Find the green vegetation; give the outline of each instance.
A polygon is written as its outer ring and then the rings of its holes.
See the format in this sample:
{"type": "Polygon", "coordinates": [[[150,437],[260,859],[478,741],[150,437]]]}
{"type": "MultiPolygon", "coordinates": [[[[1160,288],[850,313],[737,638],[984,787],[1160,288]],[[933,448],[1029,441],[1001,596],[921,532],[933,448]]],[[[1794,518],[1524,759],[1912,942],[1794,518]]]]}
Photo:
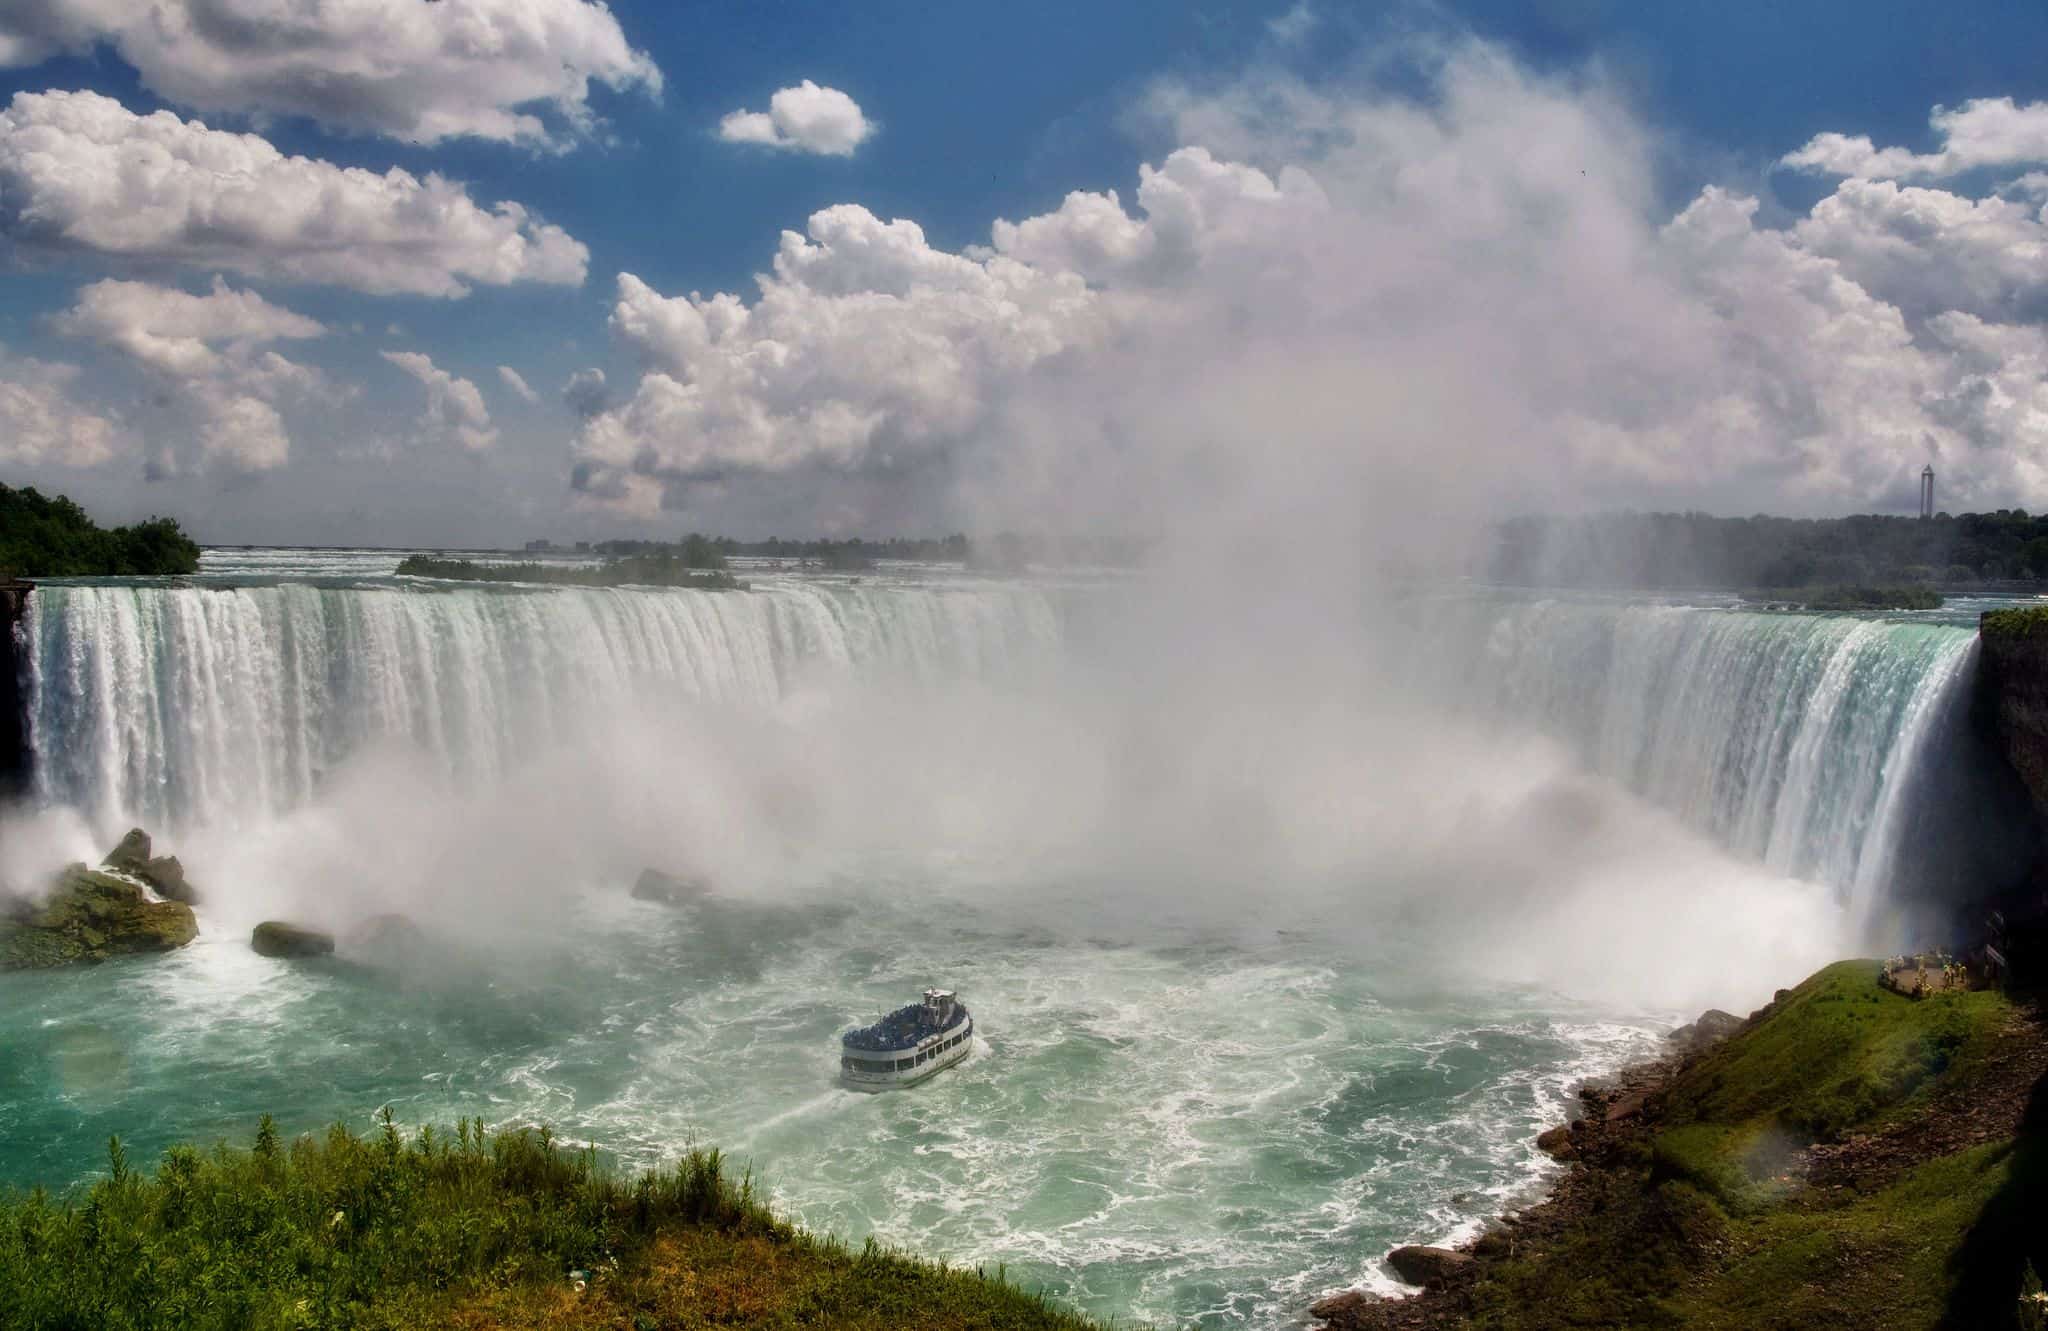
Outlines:
{"type": "Polygon", "coordinates": [[[0,1201],[0,1327],[265,1331],[307,1328],[623,1328],[898,1328],[1089,1331],[1093,1325],[1002,1279],[952,1269],[875,1246],[856,1250],[798,1232],[764,1208],[747,1176],[732,1180],[717,1151],[693,1151],[675,1166],[624,1180],[605,1169],[594,1150],[562,1150],[545,1130],[489,1133],[479,1122],[405,1138],[385,1114],[382,1132],[363,1139],[340,1127],[285,1145],[266,1116],[252,1150],[172,1148],[151,1175],[132,1171],[117,1139],[110,1144],[109,1172],[77,1197],[59,1202],[40,1192],[0,1201]]]}
{"type": "Polygon", "coordinates": [[[69,498],[44,496],[33,488],[14,489],[0,484],[0,582],[15,577],[133,576],[191,574],[198,568],[199,550],[172,519],[154,518],[126,527],[107,529],[99,527],[69,498]]]}
{"type": "Polygon", "coordinates": [[[721,566],[702,571],[676,553],[664,552],[610,560],[599,566],[569,566],[531,562],[500,564],[446,559],[417,555],[403,559],[396,570],[397,574],[449,580],[610,587],[625,585],[643,585],[720,590],[741,590],[745,585],[721,566]]]}
{"type": "Polygon", "coordinates": [[[1572,518],[1524,517],[1501,524],[1489,572],[1494,581],[1517,585],[1687,589],[1952,586],[2048,580],[2048,518],[2014,509],[1927,519],[1862,514],[1839,519],[1723,518],[1700,513],[1618,513],[1572,518]]]}
{"type": "Polygon", "coordinates": [[[1647,1132],[1623,1145],[1621,1158],[1584,1176],[1581,1204],[1559,1232],[1488,1265],[1472,1295],[1472,1325],[1488,1328],[1636,1327],[1779,1331],[1821,1327],[1992,1329],[2015,1326],[2025,1271],[2048,1256],[2048,1081],[2024,1055],[2040,1035],[2010,999],[1993,992],[1953,992],[1914,1001],[1879,987],[1877,962],[1847,962],[1826,968],[1777,1002],[1763,1019],[1702,1056],[1669,1086],[1647,1132]],[[1840,1141],[1846,1156],[1830,1178],[1814,1179],[1804,1147],[1840,1141]],[[2019,1135],[1986,1141],[1968,1129],[1974,1114],[2009,1125],[2024,1106],[2019,1135]]]}
{"type": "Polygon", "coordinates": [[[1980,617],[1980,633],[1983,637],[2016,640],[2048,633],[2048,606],[1987,611],[1980,617]]]}
{"type": "Polygon", "coordinates": [[[1743,597],[1751,601],[1793,605],[1806,610],[1848,611],[1869,610],[1920,610],[1941,608],[1945,598],[1928,586],[1902,587],[1845,587],[1768,589],[1745,591],[1743,597]]]}

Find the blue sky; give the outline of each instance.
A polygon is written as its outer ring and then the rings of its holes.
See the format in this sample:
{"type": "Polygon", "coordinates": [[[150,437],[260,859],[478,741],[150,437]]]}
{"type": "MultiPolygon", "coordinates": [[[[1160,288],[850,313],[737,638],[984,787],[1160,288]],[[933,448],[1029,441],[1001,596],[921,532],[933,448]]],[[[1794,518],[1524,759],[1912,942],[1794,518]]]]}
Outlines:
{"type": "MultiPolygon", "coordinates": [[[[367,59],[422,105],[464,79],[482,89],[450,114],[520,106],[490,92],[493,73],[327,33],[278,58],[276,91],[228,73],[243,56],[204,32],[207,15],[277,22],[315,12],[304,0],[175,0],[192,32],[155,44],[77,0],[45,0],[40,13],[0,24],[0,98],[90,90],[138,116],[163,110],[334,167],[447,176],[484,211],[510,200],[588,250],[580,283],[531,267],[502,281],[463,279],[460,297],[381,289],[382,279],[305,277],[303,236],[289,258],[208,261],[202,227],[144,239],[48,220],[71,166],[0,165],[0,371],[18,383],[16,433],[52,432],[43,448],[0,445],[0,478],[65,490],[114,515],[177,512],[206,539],[481,543],[706,528],[743,536],[809,529],[889,533],[1033,519],[1061,487],[1017,488],[1014,473],[1104,475],[1104,419],[1143,434],[1152,404],[1108,398],[1101,364],[1136,343],[1205,384],[1204,356],[1240,357],[1191,335],[1233,303],[1222,248],[1208,236],[1172,291],[1190,304],[1152,330],[1133,306],[1162,307],[1163,269],[1072,268],[1099,303],[1086,325],[1029,323],[1050,348],[1020,367],[1004,351],[1023,325],[897,327],[907,351],[845,327],[857,306],[824,304],[790,319],[832,319],[836,347],[923,358],[964,338],[979,347],[964,384],[906,381],[869,399],[797,333],[769,339],[822,370],[749,389],[762,353],[721,344],[720,402],[706,407],[705,347],[620,332],[618,275],[644,283],[650,319],[692,291],[754,299],[782,232],[837,204],[919,224],[929,253],[984,262],[993,221],[1055,214],[1070,191],[1111,192],[1136,220],[1138,169],[1193,145],[1273,179],[1297,165],[1360,227],[1444,228],[1414,200],[1375,195],[1356,124],[1394,104],[1440,111],[1456,70],[1502,62],[1485,77],[1571,105],[1629,177],[1612,202],[1647,246],[1708,187],[1757,199],[1757,228],[1785,232],[1859,174],[1783,167],[1779,159],[1831,131],[1928,154],[1941,147],[1931,110],[2008,97],[2021,112],[2048,95],[2048,11],[2036,4],[1621,5],[1588,0],[1450,5],[614,5],[609,13],[575,0],[441,0],[440,11],[568,23],[624,47],[588,58],[598,82],[543,109],[548,141],[466,126],[427,141],[390,112],[353,109],[345,89],[312,114],[290,99],[321,60],[345,73],[367,59]],[[218,272],[233,290],[320,325],[318,337],[213,322],[181,359],[137,339],[151,319],[229,317],[210,308],[173,317],[141,291],[96,322],[72,314],[86,285],[107,279],[205,296],[218,272]],[[852,99],[868,133],[845,155],[725,140],[721,120],[808,80],[852,99]],[[1096,403],[1068,452],[1017,463],[1047,414],[1078,398],[1096,403]],[[604,369],[609,417],[561,401],[570,374],[604,369]],[[267,353],[316,372],[325,386],[306,391],[257,363],[267,353]],[[1246,111],[1283,92],[1311,110],[1246,111]],[[539,401],[523,400],[497,367],[523,375],[539,401]],[[426,357],[432,371],[408,371],[383,353],[426,357]]],[[[1486,420],[1546,407],[1532,436],[1587,473],[1575,491],[1615,502],[1846,511],[1898,502],[1910,450],[1931,451],[1984,501],[2040,502],[2032,434],[1938,411],[1926,421],[1830,421],[1826,405],[1758,431],[1792,436],[1740,454],[1740,477],[1688,476],[1685,458],[1730,457],[1711,420],[1728,418],[1749,330],[1739,315],[1641,378],[1674,377],[1649,400],[1566,401],[1565,384],[1615,381],[1613,367],[1547,366],[1486,420]],[[1671,439],[1672,459],[1595,466],[1585,421],[1671,439]],[[1872,429],[1903,440],[1878,466],[1848,467],[1816,455],[1872,429]]],[[[1892,371],[1902,399],[1928,396],[1935,361],[1976,367],[1944,387],[1960,401],[2014,396],[2032,353],[2008,338],[1993,370],[1927,286],[1962,260],[1935,253],[1914,273],[1868,272],[1874,242],[1829,233],[1807,243],[1902,319],[1918,358],[1892,371]]],[[[1968,201],[2025,198],[2026,148],[1898,183],[1968,201]]],[[[1311,284],[1318,298],[1348,282],[1357,299],[1306,351],[1311,360],[1389,309],[1386,274],[1366,268],[1311,284]]],[[[2009,275],[1965,314],[2003,329],[2035,329],[2038,311],[2009,275]]],[[[1150,464],[1183,473],[1185,461],[1114,446],[1121,483],[1144,490],[1150,464]]],[[[1469,301],[1521,305],[1521,283],[1561,280],[1543,258],[1469,301]]],[[[1376,329],[1359,348],[1434,341],[1427,326],[1376,329]]],[[[1765,403],[1835,391],[1805,384],[1740,387],[1765,403]]],[[[1473,137],[1435,144],[1438,161],[1494,141],[1476,108],[1473,137]]],[[[1671,286],[1699,294],[1733,276],[1685,270],[1671,286]]],[[[1318,230],[1294,250],[1343,252],[1342,230],[1318,230]]],[[[846,301],[850,270],[818,278],[815,295],[846,301]]],[[[1504,245],[1540,238],[1541,208],[1504,245]]],[[[0,135],[29,143],[27,115],[0,135]]],[[[862,366],[873,380],[916,366],[862,366]]]]}

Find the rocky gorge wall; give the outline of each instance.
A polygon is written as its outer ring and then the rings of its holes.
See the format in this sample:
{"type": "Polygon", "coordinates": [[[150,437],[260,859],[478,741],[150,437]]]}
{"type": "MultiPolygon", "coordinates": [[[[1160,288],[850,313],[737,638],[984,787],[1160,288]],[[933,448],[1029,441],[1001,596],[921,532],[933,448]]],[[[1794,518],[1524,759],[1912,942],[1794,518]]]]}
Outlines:
{"type": "Polygon", "coordinates": [[[22,645],[23,623],[33,583],[0,582],[0,799],[26,790],[31,775],[27,723],[26,656],[22,645]]]}

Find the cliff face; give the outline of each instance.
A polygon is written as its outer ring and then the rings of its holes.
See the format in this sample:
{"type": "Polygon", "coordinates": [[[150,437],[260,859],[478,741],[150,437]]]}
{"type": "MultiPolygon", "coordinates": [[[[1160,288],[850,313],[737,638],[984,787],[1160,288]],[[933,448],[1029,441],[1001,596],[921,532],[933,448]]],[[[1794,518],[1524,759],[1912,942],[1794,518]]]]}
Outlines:
{"type": "Polygon", "coordinates": [[[0,582],[0,798],[26,790],[29,774],[25,670],[20,635],[32,583],[0,582]]]}
{"type": "Polygon", "coordinates": [[[1980,621],[1979,703],[2001,752],[2025,784],[2038,816],[2048,820],[2048,607],[1985,612],[1980,621]]]}

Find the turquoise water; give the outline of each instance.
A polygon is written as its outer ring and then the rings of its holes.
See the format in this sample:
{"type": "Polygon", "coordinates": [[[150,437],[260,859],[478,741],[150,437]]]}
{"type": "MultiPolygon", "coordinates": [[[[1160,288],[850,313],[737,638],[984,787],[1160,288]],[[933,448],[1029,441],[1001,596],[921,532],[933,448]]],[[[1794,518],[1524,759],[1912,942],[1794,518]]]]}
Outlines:
{"type": "Polygon", "coordinates": [[[263,1109],[294,1131],[341,1119],[362,1127],[383,1103],[408,1123],[481,1113],[497,1122],[546,1121],[637,1166],[667,1159],[691,1142],[718,1144],[759,1167],[777,1204],[811,1227],[858,1239],[871,1233],[964,1263],[996,1263],[1097,1313],[1219,1326],[1291,1324],[1307,1301],[1329,1288],[1383,1280],[1375,1258],[1397,1242],[1456,1237],[1531,1190],[1546,1169],[1530,1139],[1561,1115],[1575,1080],[1648,1050],[1665,1015],[1619,1014],[1527,990],[1433,992],[1403,947],[1363,950],[1298,936],[1188,934],[1170,941],[1109,922],[1067,933],[956,901],[925,900],[903,883],[879,897],[848,885],[822,900],[759,904],[712,900],[677,913],[596,888],[570,902],[558,946],[452,953],[399,978],[338,962],[286,963],[255,957],[240,933],[212,927],[176,956],[60,973],[0,975],[0,1179],[21,1184],[76,1179],[96,1166],[113,1131],[144,1159],[175,1139],[249,1139],[263,1109]],[[940,982],[958,987],[982,1031],[972,1059],[915,1090],[867,1096],[836,1087],[837,1033],[940,982]]]}

